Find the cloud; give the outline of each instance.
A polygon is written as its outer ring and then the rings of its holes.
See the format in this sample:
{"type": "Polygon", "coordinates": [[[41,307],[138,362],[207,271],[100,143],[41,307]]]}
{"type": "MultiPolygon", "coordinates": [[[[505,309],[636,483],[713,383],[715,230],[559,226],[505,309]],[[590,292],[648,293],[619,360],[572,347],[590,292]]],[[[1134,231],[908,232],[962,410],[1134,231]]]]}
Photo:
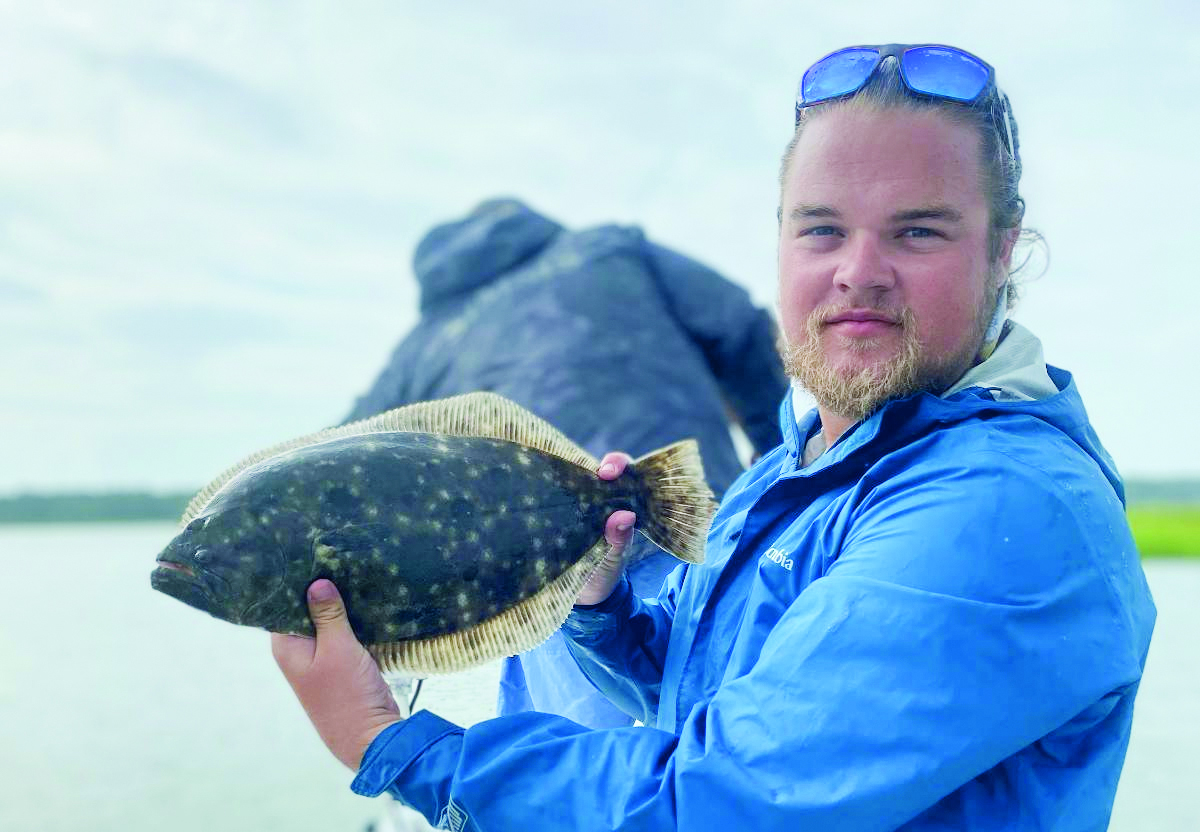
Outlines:
{"type": "Polygon", "coordinates": [[[410,253],[423,231],[494,194],[511,192],[573,227],[608,221],[632,223],[740,281],[765,305],[774,297],[775,167],[789,134],[795,82],[808,61],[848,43],[911,39],[957,42],[993,61],[1021,119],[1030,222],[1047,232],[1053,256],[1048,276],[1031,286],[1018,315],[1046,339],[1048,358],[1076,372],[1103,437],[1123,468],[1136,473],[1193,471],[1200,453],[1187,420],[1196,395],[1178,382],[1192,348],[1189,311],[1200,302],[1188,243],[1197,173],[1191,145],[1200,125],[1186,102],[1200,45],[1193,4],[1139,8],[1111,0],[1082,8],[1018,2],[1001,16],[946,1],[907,6],[853,0],[823,11],[781,0],[694,3],[687,8],[621,2],[586,8],[535,3],[430,5],[359,2],[160,4],[107,0],[86,4],[6,4],[0,16],[0,322],[10,348],[0,353],[4,435],[42,436],[7,457],[0,488],[77,484],[168,485],[200,481],[243,452],[339,419],[417,316],[410,253]],[[1088,32],[1087,38],[1050,37],[1060,30],[1088,32]]]}

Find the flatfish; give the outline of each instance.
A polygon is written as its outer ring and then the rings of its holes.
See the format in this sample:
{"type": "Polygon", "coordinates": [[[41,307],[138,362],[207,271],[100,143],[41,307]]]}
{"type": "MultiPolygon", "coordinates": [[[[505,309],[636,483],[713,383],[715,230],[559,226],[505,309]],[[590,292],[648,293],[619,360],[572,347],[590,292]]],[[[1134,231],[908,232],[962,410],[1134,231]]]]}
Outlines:
{"type": "Polygon", "coordinates": [[[340,588],[354,632],[384,670],[419,676],[457,671],[534,648],[562,625],[580,590],[607,550],[602,530],[611,512],[627,508],[638,514],[637,531],[684,562],[702,563],[706,533],[715,507],[694,440],[684,440],[636,460],[617,481],[602,481],[595,473],[599,463],[550,424],[505,398],[487,392],[396,408],[366,420],[304,436],[251,455],[216,478],[192,499],[182,518],[182,529],[160,554],[150,580],[154,588],[223,620],[282,633],[314,634],[304,597],[307,586],[318,578],[329,578],[340,588]]]}

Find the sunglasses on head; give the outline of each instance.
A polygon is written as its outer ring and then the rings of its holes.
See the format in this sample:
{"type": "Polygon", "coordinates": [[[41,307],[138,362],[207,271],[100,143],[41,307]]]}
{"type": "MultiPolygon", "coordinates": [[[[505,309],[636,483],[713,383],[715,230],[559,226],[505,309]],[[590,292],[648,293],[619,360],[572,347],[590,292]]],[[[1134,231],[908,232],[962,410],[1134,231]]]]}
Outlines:
{"type": "Polygon", "coordinates": [[[863,88],[887,58],[896,59],[902,81],[909,91],[921,96],[952,101],[969,106],[987,107],[1011,157],[1017,159],[1011,112],[1007,98],[995,85],[995,72],[991,65],[974,55],[958,48],[934,44],[916,45],[890,44],[884,45],[847,47],[829,54],[811,66],[802,77],[796,99],[796,121],[798,125],[803,109],[812,105],[852,96],[863,88]]]}

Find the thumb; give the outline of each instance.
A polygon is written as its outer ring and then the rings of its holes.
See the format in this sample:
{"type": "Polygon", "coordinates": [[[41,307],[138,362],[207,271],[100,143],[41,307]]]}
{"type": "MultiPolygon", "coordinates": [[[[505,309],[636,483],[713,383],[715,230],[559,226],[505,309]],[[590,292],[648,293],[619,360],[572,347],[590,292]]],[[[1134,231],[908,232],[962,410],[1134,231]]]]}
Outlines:
{"type": "Polygon", "coordinates": [[[309,614],[315,628],[318,640],[325,636],[350,629],[345,606],[335,585],[327,579],[319,579],[310,585],[307,591],[309,614]]]}

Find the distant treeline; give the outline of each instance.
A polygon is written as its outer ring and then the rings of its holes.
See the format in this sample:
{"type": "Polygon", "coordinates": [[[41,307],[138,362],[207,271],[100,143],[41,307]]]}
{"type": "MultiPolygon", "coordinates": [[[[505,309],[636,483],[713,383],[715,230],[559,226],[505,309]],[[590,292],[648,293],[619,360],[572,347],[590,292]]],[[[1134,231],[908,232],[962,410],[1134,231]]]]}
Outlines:
{"type": "MultiPolygon", "coordinates": [[[[180,518],[193,492],[170,494],[142,492],[113,493],[33,494],[0,497],[0,523],[27,523],[176,520],[180,518]]],[[[1126,482],[1127,500],[1130,504],[1185,504],[1200,505],[1200,480],[1131,480],[1126,482]]]]}
{"type": "Polygon", "coordinates": [[[142,492],[94,493],[35,495],[19,495],[0,498],[0,523],[28,523],[179,520],[193,493],[161,494],[142,492]]]}
{"type": "Polygon", "coordinates": [[[1148,480],[1130,479],[1125,482],[1127,503],[1154,504],[1200,504],[1200,479],[1176,479],[1148,480]]]}

